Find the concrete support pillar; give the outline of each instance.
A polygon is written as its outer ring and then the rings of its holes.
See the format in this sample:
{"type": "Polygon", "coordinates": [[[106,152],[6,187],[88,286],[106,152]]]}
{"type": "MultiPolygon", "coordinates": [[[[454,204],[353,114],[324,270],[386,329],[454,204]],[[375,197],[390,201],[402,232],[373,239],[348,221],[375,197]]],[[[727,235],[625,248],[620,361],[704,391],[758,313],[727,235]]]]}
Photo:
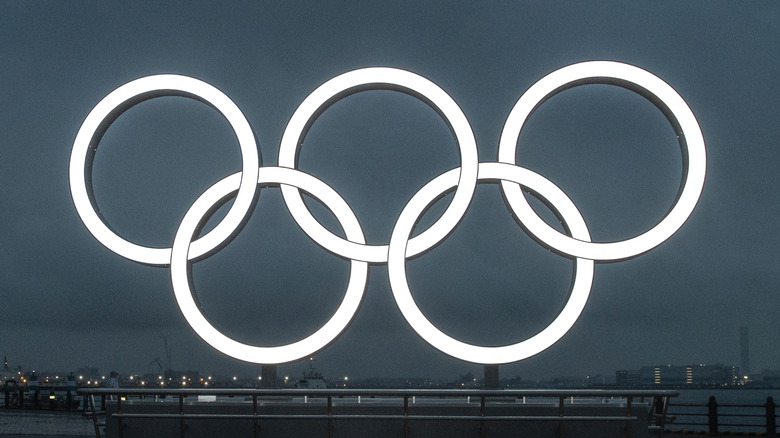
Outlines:
{"type": "Polygon", "coordinates": [[[492,390],[495,389],[499,389],[499,365],[484,365],[484,389],[492,390]]]}
{"type": "Polygon", "coordinates": [[[261,370],[261,388],[278,388],[277,381],[277,365],[271,365],[263,364],[261,370]]]}

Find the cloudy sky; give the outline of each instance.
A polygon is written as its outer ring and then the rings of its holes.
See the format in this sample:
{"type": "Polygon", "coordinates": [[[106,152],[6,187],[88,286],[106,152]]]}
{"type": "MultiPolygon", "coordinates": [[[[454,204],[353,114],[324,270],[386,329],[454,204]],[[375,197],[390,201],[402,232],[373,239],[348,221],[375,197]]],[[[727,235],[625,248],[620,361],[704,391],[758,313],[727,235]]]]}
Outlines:
{"type": "MultiPolygon", "coordinates": [[[[436,83],[456,101],[472,126],[481,162],[496,162],[499,137],[510,109],[533,83],[559,68],[582,61],[609,60],[636,65],[661,77],[685,99],[701,126],[707,148],[707,175],[703,194],[690,219],[668,241],[644,255],[618,263],[598,263],[590,297],[577,323],[558,343],[530,359],[500,366],[502,377],[542,378],[563,375],[614,374],[614,370],[659,364],[723,363],[739,365],[739,326],[750,328],[752,369],[780,368],[778,247],[780,100],[780,2],[629,2],[283,2],[171,2],[7,1],[0,3],[0,337],[0,350],[13,366],[66,371],[85,366],[143,372],[157,370],[152,359],[165,357],[163,337],[170,343],[173,368],[228,374],[258,372],[259,366],[232,359],[208,346],[187,324],[174,299],[169,269],[134,263],[106,249],[84,226],[71,200],[67,169],[75,136],[90,110],[109,92],[134,79],[163,72],[192,76],[215,86],[233,100],[251,124],[264,165],[276,165],[282,133],[295,110],[311,91],[335,76],[361,67],[384,66],[412,71],[436,83]]],[[[629,90],[609,85],[585,85],[561,92],[537,108],[518,140],[517,163],[554,181],[578,206],[595,241],[617,241],[640,234],[660,221],[675,202],[684,168],[681,150],[672,126],[652,103],[629,90]]],[[[501,346],[529,338],[546,327],[566,304],[574,262],[547,250],[525,234],[505,205],[498,184],[480,184],[464,220],[437,248],[406,263],[410,288],[423,313],[441,330],[465,342],[501,346]]],[[[120,235],[143,246],[169,247],[186,210],[210,185],[241,168],[239,145],[226,120],[206,104],[182,97],[162,97],[143,102],[121,115],[108,129],[94,158],[94,197],[107,224],[120,235]]],[[[350,272],[349,263],[319,247],[293,222],[278,188],[263,188],[247,225],[226,248],[192,266],[193,283],[205,316],[218,328],[236,340],[257,345],[281,345],[306,337],[329,319],[341,301],[350,272]]],[[[369,244],[386,244],[401,211],[414,193],[439,174],[459,166],[458,148],[445,120],[423,102],[400,92],[375,90],[355,94],[333,104],[312,125],[299,154],[299,168],[331,185],[355,211],[369,244]]],[[[451,358],[423,341],[410,327],[394,302],[385,264],[372,265],[361,308],[341,336],[315,355],[328,377],[410,376],[449,378],[470,371],[481,375],[481,366],[451,358]]],[[[416,232],[434,222],[451,198],[448,194],[423,216],[416,232]]],[[[336,233],[341,231],[325,207],[306,199],[314,214],[336,233]]],[[[281,374],[298,374],[306,365],[297,361],[280,367],[281,374]]],[[[541,216],[554,218],[541,202],[532,201],[541,216]]]]}

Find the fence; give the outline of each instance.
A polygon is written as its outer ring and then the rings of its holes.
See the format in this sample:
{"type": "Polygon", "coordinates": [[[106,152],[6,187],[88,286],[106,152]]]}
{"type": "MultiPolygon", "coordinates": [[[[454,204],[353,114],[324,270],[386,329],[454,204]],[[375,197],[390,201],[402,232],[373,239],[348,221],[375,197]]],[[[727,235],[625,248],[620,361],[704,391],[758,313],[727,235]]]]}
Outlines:
{"type": "MultiPolygon", "coordinates": [[[[632,431],[635,423],[663,435],[669,398],[679,395],[676,391],[643,390],[637,391],[613,390],[365,390],[217,389],[89,389],[77,390],[90,400],[96,435],[100,437],[99,404],[94,398],[117,397],[108,407],[106,428],[122,438],[128,423],[141,420],[161,426],[164,419],[166,427],[177,424],[178,435],[184,437],[201,432],[207,423],[191,428],[188,423],[200,420],[229,420],[251,425],[251,435],[259,437],[261,421],[265,427],[275,421],[316,420],[323,427],[317,435],[334,437],[335,421],[342,425],[350,422],[367,421],[401,424],[398,435],[409,436],[410,423],[417,425],[427,422],[439,424],[464,423],[475,424],[475,434],[466,436],[486,436],[487,423],[495,425],[522,422],[528,424],[554,426],[546,436],[580,436],[583,428],[597,428],[596,433],[602,433],[601,424],[619,425],[619,437],[645,436],[648,432],[632,431]],[[211,409],[203,409],[206,404],[195,401],[232,398],[234,404],[245,409],[219,410],[217,404],[211,404],[211,409]],[[279,406],[280,397],[287,403],[279,409],[267,409],[269,400],[279,406]],[[566,427],[573,427],[567,435],[566,427]],[[162,397],[168,402],[160,404],[162,397]]],[[[467,428],[458,426],[460,434],[467,428]]]]}
{"type": "Polygon", "coordinates": [[[2,390],[3,394],[1,399],[3,409],[25,409],[48,410],[77,410],[81,405],[83,408],[83,401],[84,397],[77,395],[75,388],[70,388],[63,386],[53,387],[42,387],[34,389],[28,388],[21,386],[4,386],[2,390]]]}
{"type": "Polygon", "coordinates": [[[711,396],[707,404],[671,403],[668,412],[669,422],[673,429],[668,430],[669,433],[686,433],[705,432],[712,436],[724,436],[728,435],[777,437],[776,414],[777,407],[772,397],[768,397],[765,404],[718,404],[715,397],[711,396]]]}

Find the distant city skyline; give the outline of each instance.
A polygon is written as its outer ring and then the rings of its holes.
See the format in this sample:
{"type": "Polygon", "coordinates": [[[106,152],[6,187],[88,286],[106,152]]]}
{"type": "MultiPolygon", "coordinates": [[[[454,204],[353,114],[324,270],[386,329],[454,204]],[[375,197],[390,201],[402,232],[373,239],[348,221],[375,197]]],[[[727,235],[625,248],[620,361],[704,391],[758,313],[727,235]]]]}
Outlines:
{"type": "MultiPolygon", "coordinates": [[[[529,382],[557,381],[562,379],[569,381],[598,377],[606,384],[620,384],[646,385],[661,384],[667,386],[672,385],[719,383],[709,380],[715,378],[723,378],[731,384],[741,384],[748,381],[757,382],[766,377],[776,380],[780,379],[780,367],[772,369],[764,369],[759,372],[746,373],[737,365],[726,363],[690,363],[686,364],[657,363],[641,365],[630,369],[616,368],[602,372],[587,374],[553,375],[523,379],[523,375],[499,375],[501,381],[513,380],[529,382]]],[[[14,367],[8,366],[7,358],[0,372],[0,380],[7,380],[8,376],[19,375],[29,376],[35,374],[41,379],[63,381],[69,376],[75,376],[80,382],[95,379],[107,380],[108,372],[97,367],[85,365],[72,370],[27,368],[21,365],[14,367]]],[[[261,379],[261,369],[254,373],[232,373],[225,370],[199,370],[185,367],[178,369],[151,369],[119,370],[122,379],[133,379],[133,376],[174,376],[187,375],[226,380],[247,380],[261,379]]],[[[436,377],[423,375],[413,375],[396,377],[379,375],[352,376],[352,380],[369,381],[387,379],[425,379],[437,382],[453,381],[465,375],[471,375],[480,382],[485,378],[483,374],[467,370],[457,375],[436,377]]],[[[332,381],[340,381],[350,377],[337,371],[332,375],[327,375],[314,359],[305,363],[308,367],[294,371],[289,366],[283,368],[284,372],[278,374],[278,380],[296,380],[302,374],[312,371],[332,381]]]]}
{"type": "MultiPolygon", "coordinates": [[[[623,370],[637,370],[641,368],[665,366],[685,367],[695,365],[712,365],[717,363],[709,361],[693,361],[686,363],[675,363],[668,361],[660,361],[652,364],[638,364],[626,367],[614,367],[614,369],[574,372],[567,375],[539,375],[531,376],[530,380],[541,380],[565,377],[572,377],[592,375],[609,375],[614,381],[614,373],[623,370]]],[[[752,370],[744,366],[745,361],[750,362],[749,349],[745,348],[745,340],[747,333],[746,326],[740,326],[739,331],[739,345],[734,347],[735,353],[735,360],[727,361],[718,364],[738,368],[740,375],[758,375],[768,371],[776,373],[780,371],[780,361],[758,370],[752,370]]],[[[93,369],[95,375],[100,374],[100,367],[95,367],[89,364],[83,364],[73,369],[66,369],[56,366],[45,368],[19,364],[13,365],[13,358],[9,365],[8,355],[4,355],[3,369],[11,369],[15,371],[21,366],[27,373],[34,371],[55,372],[65,375],[69,373],[79,374],[78,369],[93,369]]],[[[154,359],[142,369],[124,369],[120,367],[108,367],[112,369],[119,369],[122,373],[149,374],[154,374],[154,365],[158,366],[159,371],[165,368],[159,359],[154,359]]],[[[294,364],[278,365],[279,374],[295,375],[300,372],[296,366],[304,370],[312,364],[307,360],[294,364]]],[[[464,364],[461,374],[472,373],[482,378],[482,370],[480,366],[464,364]]],[[[164,362],[173,370],[182,371],[195,368],[185,364],[177,365],[169,358],[164,362]]],[[[231,375],[235,373],[231,370],[207,369],[204,374],[219,375],[231,375]]],[[[500,379],[524,377],[520,374],[508,376],[505,371],[511,367],[499,366],[500,379]]],[[[366,379],[378,378],[383,376],[357,372],[354,376],[366,379]]],[[[398,378],[428,378],[436,374],[428,375],[423,373],[419,375],[398,376],[398,378]]],[[[256,365],[257,372],[253,373],[243,370],[244,375],[260,374],[261,366],[256,365]]],[[[315,360],[316,356],[311,356],[317,366],[326,365],[315,360]]],[[[780,346],[776,352],[780,359],[780,346]]],[[[445,380],[453,376],[441,376],[445,380]]],[[[108,372],[102,369],[103,375],[108,372]]],[[[455,374],[460,373],[455,369],[455,374]]]]}

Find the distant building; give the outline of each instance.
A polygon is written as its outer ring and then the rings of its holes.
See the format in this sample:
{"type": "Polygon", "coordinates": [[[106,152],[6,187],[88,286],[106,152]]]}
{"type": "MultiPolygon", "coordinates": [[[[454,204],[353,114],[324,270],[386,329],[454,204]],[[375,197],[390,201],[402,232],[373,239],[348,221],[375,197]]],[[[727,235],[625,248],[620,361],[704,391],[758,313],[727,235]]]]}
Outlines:
{"type": "Polygon", "coordinates": [[[640,374],[639,370],[617,370],[616,373],[616,385],[622,387],[640,386],[640,380],[640,374]]]}
{"type": "Polygon", "coordinates": [[[714,365],[697,364],[699,365],[675,366],[671,365],[653,366],[645,366],[637,370],[616,370],[616,385],[621,387],[652,386],[715,386],[736,385],[739,381],[739,368],[720,364],[714,365]]]}
{"type": "Polygon", "coordinates": [[[0,368],[0,386],[4,382],[15,377],[14,373],[10,370],[8,366],[7,357],[4,357],[3,366],[1,370],[0,368]]]}
{"type": "Polygon", "coordinates": [[[750,363],[749,347],[749,343],[748,328],[743,326],[744,327],[740,327],[740,348],[741,368],[742,372],[746,375],[750,374],[751,370],[750,363]]]}
{"type": "Polygon", "coordinates": [[[88,367],[81,367],[77,369],[76,374],[80,380],[96,379],[102,376],[101,375],[98,368],[88,367]]]}

